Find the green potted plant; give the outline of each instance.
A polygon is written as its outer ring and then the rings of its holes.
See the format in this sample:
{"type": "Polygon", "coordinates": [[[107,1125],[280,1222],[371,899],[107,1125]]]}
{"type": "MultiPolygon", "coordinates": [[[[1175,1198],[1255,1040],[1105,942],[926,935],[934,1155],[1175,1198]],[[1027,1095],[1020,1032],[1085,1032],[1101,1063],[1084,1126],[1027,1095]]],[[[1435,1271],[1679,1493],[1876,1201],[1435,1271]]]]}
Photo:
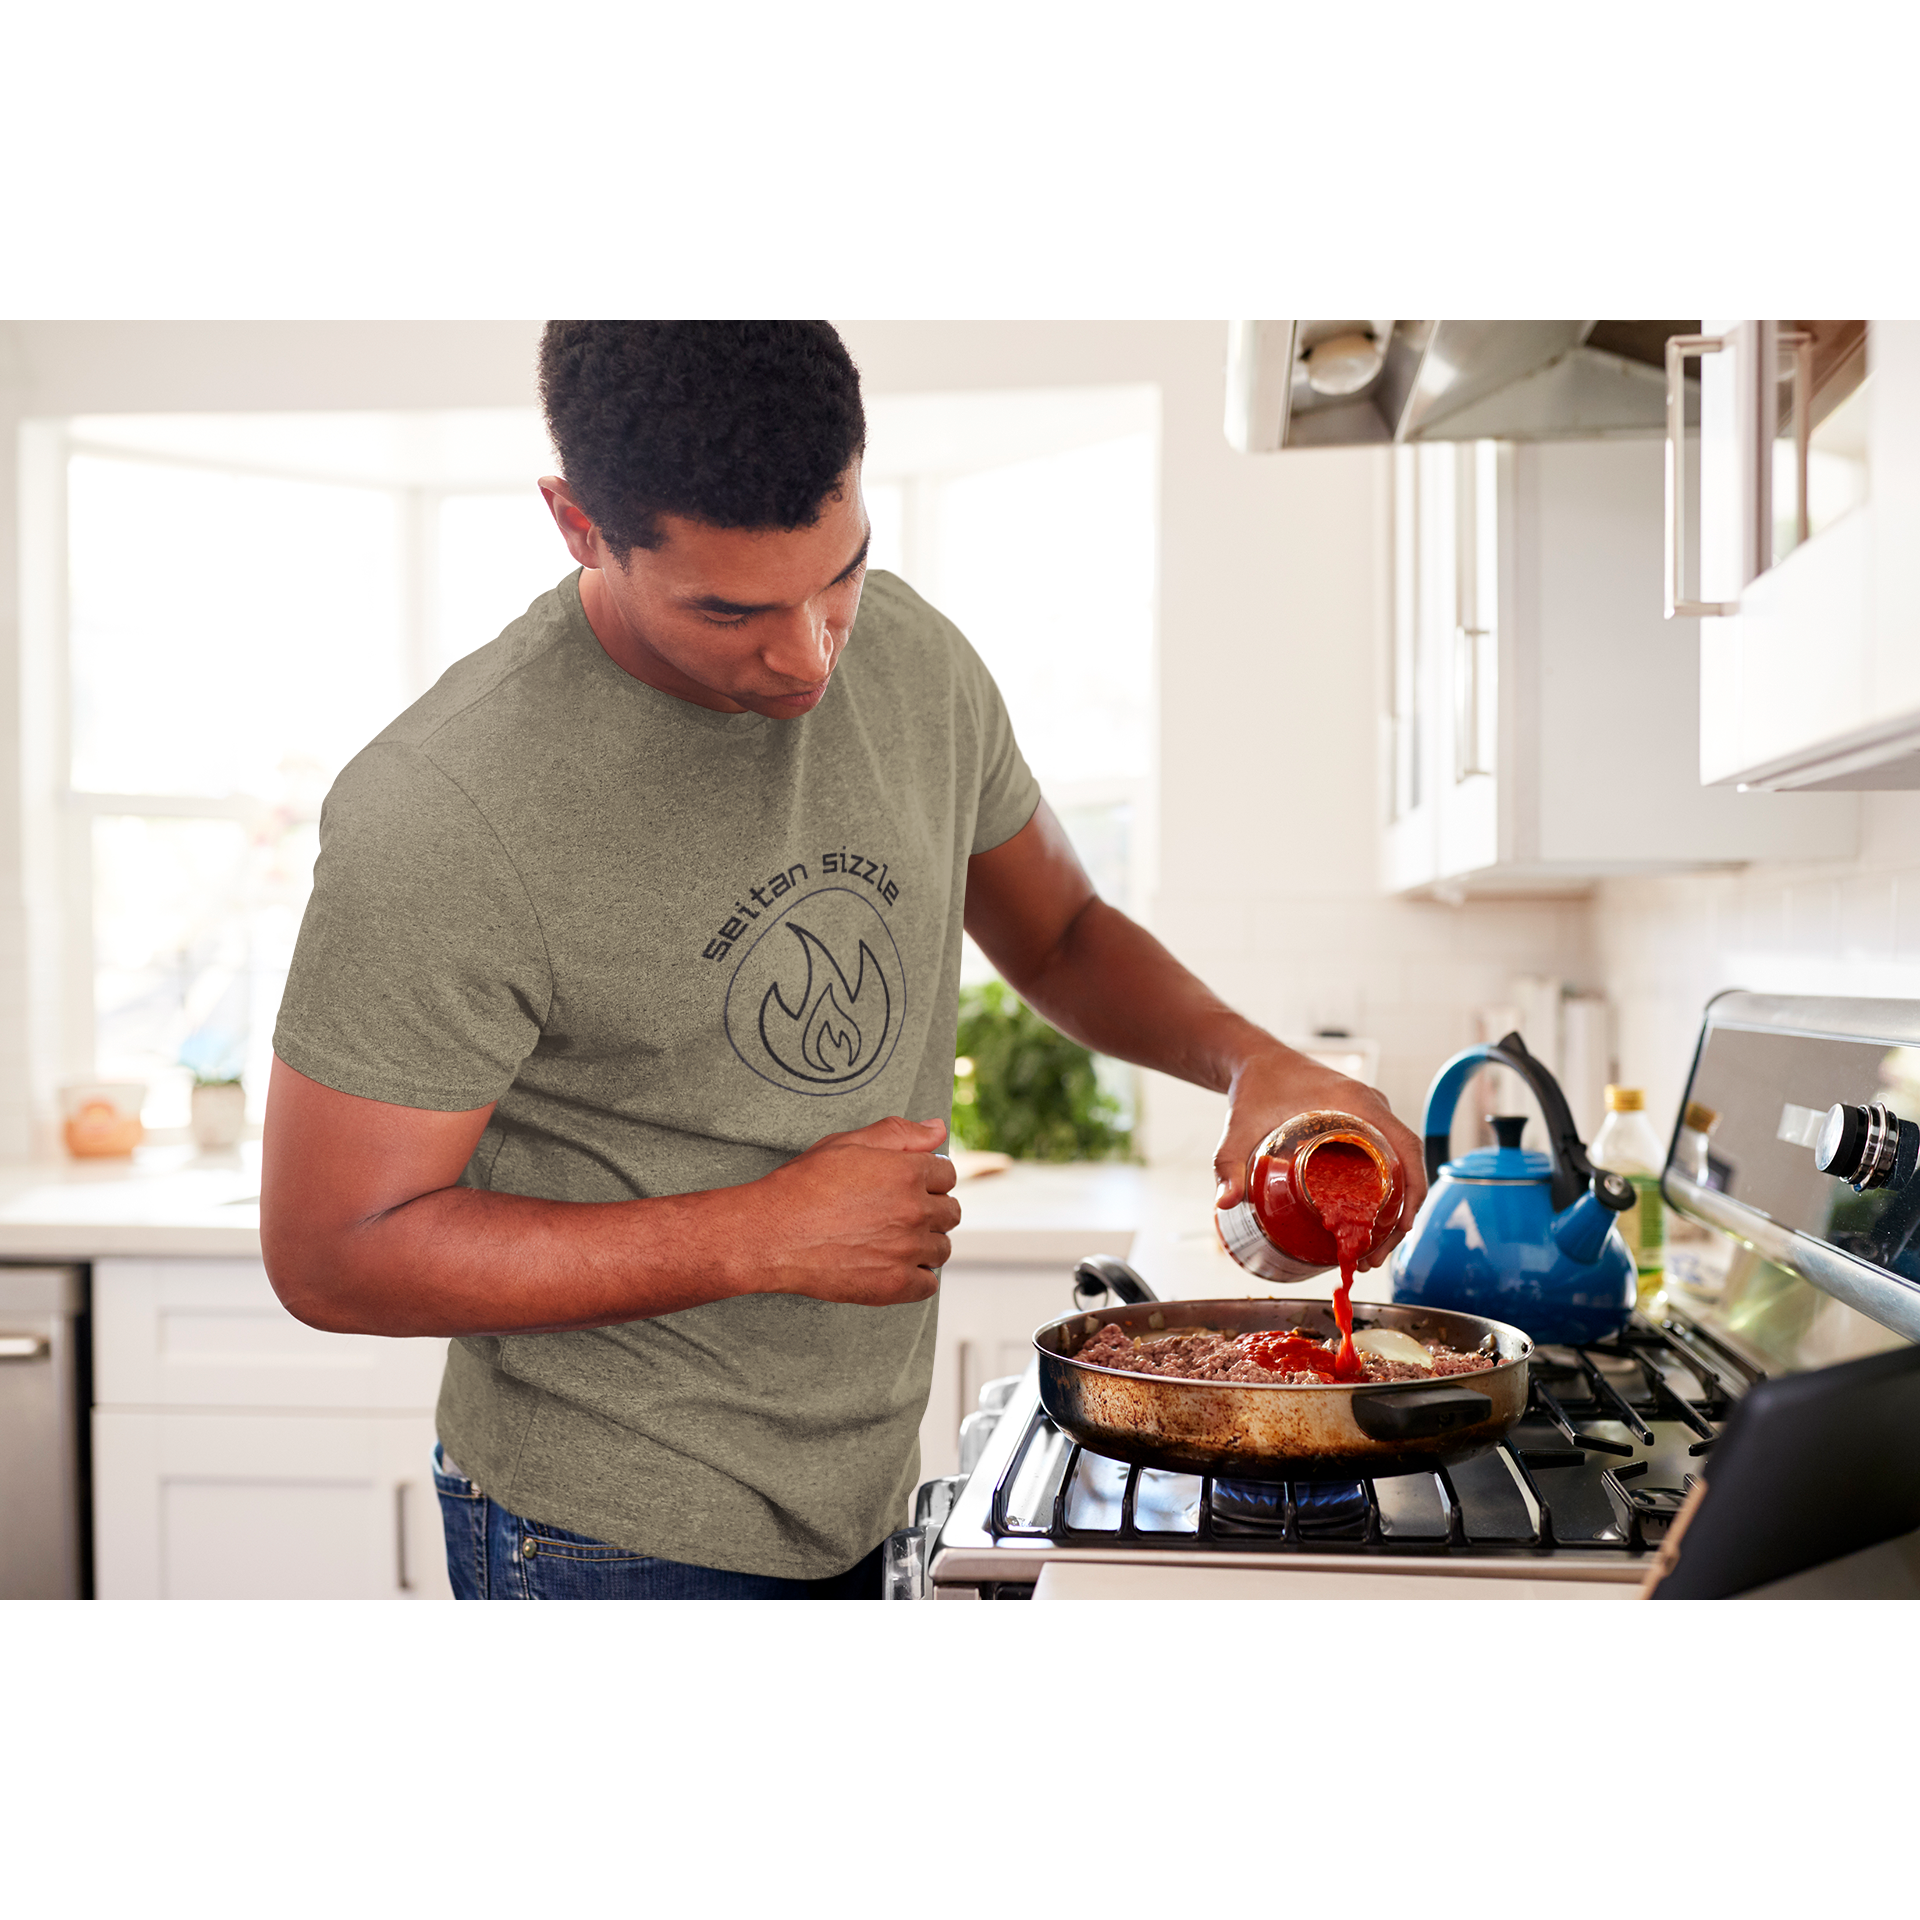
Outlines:
{"type": "Polygon", "coordinates": [[[1057,1162],[1131,1157],[1132,1141],[1117,1100],[1100,1085],[1094,1055],[1047,1024],[1002,983],[994,981],[962,990],[956,1044],[953,1138],[961,1148],[1002,1152],[1014,1158],[1057,1162]]]}

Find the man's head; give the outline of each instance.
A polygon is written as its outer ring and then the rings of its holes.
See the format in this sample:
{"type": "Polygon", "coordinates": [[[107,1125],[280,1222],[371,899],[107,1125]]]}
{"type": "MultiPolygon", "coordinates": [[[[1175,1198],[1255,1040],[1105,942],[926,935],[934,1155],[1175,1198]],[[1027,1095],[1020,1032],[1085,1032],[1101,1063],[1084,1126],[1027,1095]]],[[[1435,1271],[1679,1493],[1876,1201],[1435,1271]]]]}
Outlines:
{"type": "Polygon", "coordinates": [[[868,531],[858,483],[865,428],[857,372],[833,328],[821,322],[572,322],[550,322],[541,343],[539,384],[564,477],[541,483],[569,548],[589,571],[581,586],[590,619],[611,656],[636,677],[698,704],[792,718],[818,704],[857,610],[868,531]]]}

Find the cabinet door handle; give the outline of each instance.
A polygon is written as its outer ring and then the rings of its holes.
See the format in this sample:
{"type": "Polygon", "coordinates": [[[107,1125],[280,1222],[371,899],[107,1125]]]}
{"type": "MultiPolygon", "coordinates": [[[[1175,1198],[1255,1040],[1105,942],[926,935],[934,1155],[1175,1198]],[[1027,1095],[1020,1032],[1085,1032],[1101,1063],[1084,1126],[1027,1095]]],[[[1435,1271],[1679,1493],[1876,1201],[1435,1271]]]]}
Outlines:
{"type": "Polygon", "coordinates": [[[1673,335],[1666,341],[1666,542],[1664,596],[1665,617],[1719,617],[1738,613],[1738,602],[1689,601],[1683,597],[1685,469],[1684,360],[1722,351],[1728,342],[1723,336],[1673,335]]]}
{"type": "Polygon", "coordinates": [[[1474,776],[1490,775],[1492,771],[1482,751],[1479,644],[1492,630],[1460,624],[1455,627],[1455,655],[1454,776],[1457,785],[1474,776]]]}
{"type": "Polygon", "coordinates": [[[46,1337],[30,1333],[22,1334],[0,1333],[0,1361],[33,1361],[47,1357],[50,1352],[50,1342],[46,1337]]]}
{"type": "Polygon", "coordinates": [[[399,1592],[413,1592],[409,1569],[407,1545],[407,1498],[409,1482],[397,1482],[394,1489],[396,1585],[399,1592]]]}
{"type": "Polygon", "coordinates": [[[1810,412],[1812,401],[1812,363],[1813,335],[1805,331],[1781,331],[1776,336],[1777,347],[1792,349],[1794,355],[1792,397],[1797,487],[1796,545],[1805,543],[1810,537],[1810,507],[1808,491],[1810,443],[1810,412]]]}

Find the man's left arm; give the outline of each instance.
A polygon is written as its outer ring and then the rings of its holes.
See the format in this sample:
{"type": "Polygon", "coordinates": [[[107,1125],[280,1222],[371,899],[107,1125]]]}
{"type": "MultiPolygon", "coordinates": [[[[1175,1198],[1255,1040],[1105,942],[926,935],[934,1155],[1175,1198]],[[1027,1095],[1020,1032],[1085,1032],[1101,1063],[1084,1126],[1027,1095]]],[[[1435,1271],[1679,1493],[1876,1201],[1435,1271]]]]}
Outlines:
{"type": "MultiPolygon", "coordinates": [[[[1410,1224],[1426,1192],[1421,1143],[1372,1088],[1315,1063],[1233,1011],[1143,928],[1098,896],[1055,815],[1043,799],[1029,823],[1008,841],[969,859],[965,928],[1012,987],[1054,1026],[1089,1048],[1228,1095],[1227,1119],[1214,1161],[1217,1206],[1229,1207],[1244,1197],[1247,1156],[1268,1131],[1298,1111],[1331,1107],[1365,1118],[1386,1135],[1405,1167],[1406,1196],[1395,1242],[1410,1224]]],[[[1384,1261],[1391,1242],[1369,1264],[1384,1261]]]]}

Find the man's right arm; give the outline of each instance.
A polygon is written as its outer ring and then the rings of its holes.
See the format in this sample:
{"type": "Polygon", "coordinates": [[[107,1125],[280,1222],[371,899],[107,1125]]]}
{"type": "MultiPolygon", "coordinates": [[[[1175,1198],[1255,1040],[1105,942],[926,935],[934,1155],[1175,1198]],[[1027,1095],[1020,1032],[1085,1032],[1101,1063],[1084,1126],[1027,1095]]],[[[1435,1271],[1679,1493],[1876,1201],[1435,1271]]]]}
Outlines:
{"type": "Polygon", "coordinates": [[[266,1120],[261,1203],[262,1246],[269,1277],[289,1312],[328,1331],[412,1336],[523,1332],[620,1324],[748,1293],[785,1293],[880,1307],[931,1296],[959,1214],[951,1162],[933,1153],[945,1135],[940,1123],[889,1119],[823,1140],[759,1180],[732,1188],[621,1202],[571,1204],[458,1186],[493,1108],[446,1114],[341,1094],[274,1059],[266,1120]]]}

